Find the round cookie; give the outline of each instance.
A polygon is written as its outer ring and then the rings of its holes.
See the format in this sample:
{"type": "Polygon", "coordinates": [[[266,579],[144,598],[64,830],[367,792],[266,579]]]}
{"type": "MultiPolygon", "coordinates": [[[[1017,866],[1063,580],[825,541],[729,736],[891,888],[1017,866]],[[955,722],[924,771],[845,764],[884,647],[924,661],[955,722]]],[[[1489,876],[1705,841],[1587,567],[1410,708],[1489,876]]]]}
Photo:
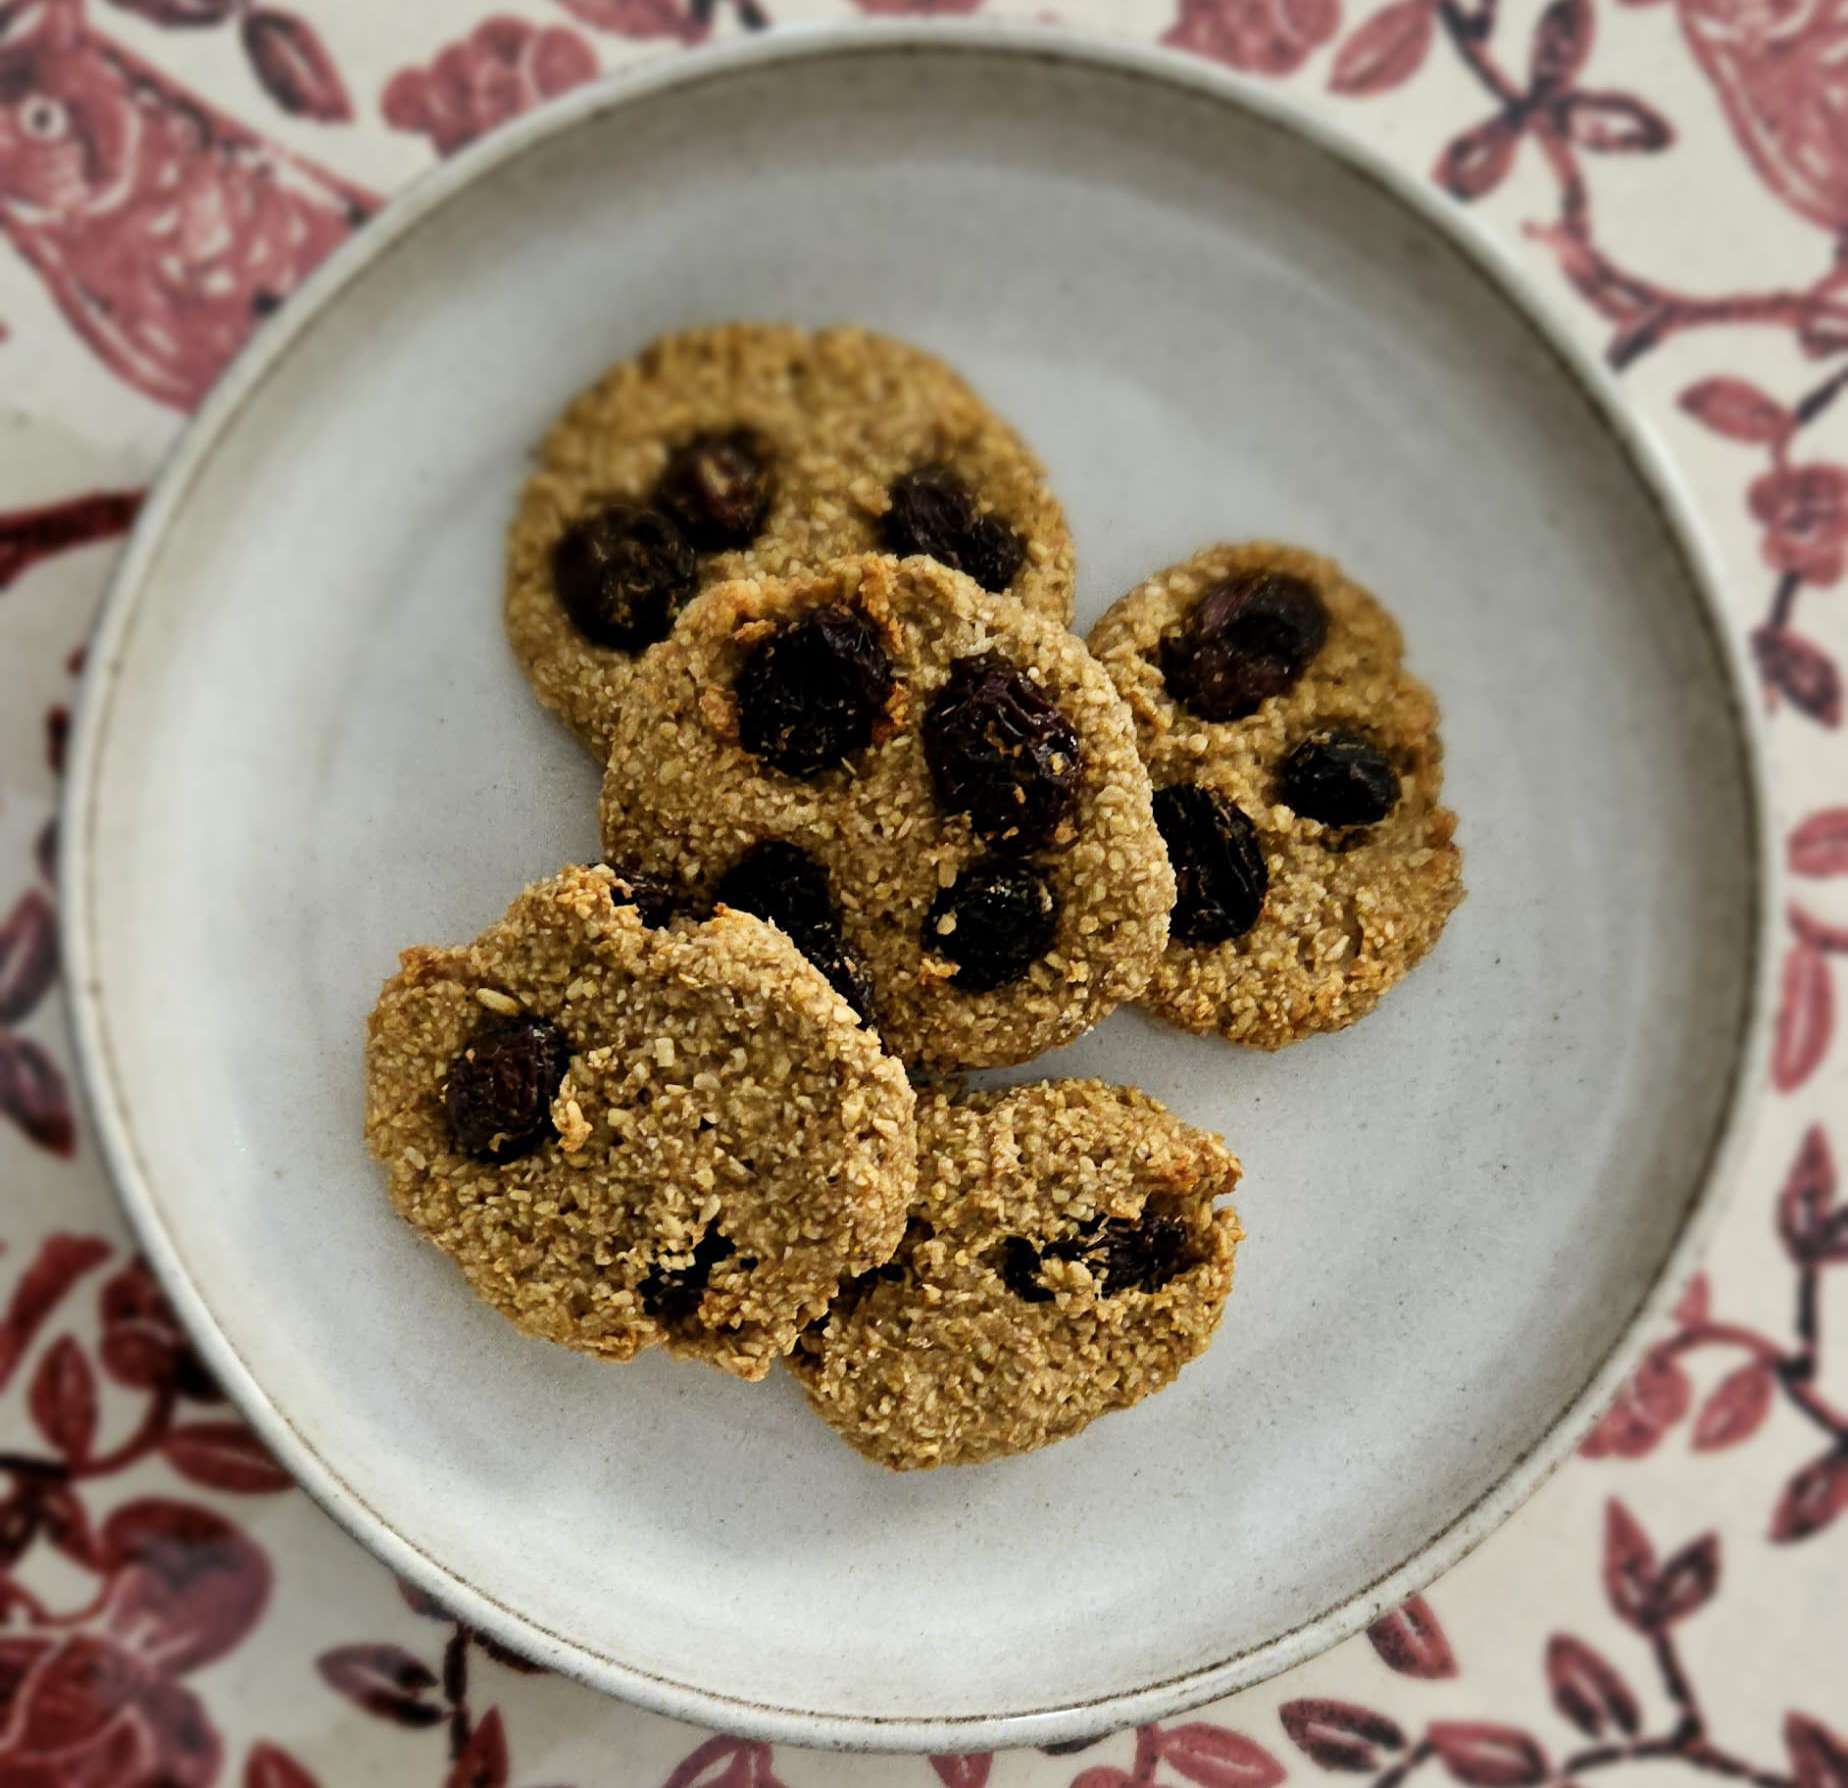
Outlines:
{"type": "Polygon", "coordinates": [[[1235,1187],[1240,1164],[1217,1137],[1188,1127],[1140,1091],[1091,1081],[1054,1081],[959,1098],[927,1093],[919,1103],[919,1189],[904,1240],[891,1261],[843,1287],[826,1320],[806,1332],[788,1363],[818,1413],[860,1453],[895,1470],[977,1462],[1046,1446],[1162,1388],[1209,1344],[1228,1294],[1241,1230],[1234,1212],[1212,1202],[1235,1187]]]}
{"type": "Polygon", "coordinates": [[[1071,1039],[1142,988],[1161,955],[1173,891],[1129,717],[1107,677],[1070,633],[927,559],[870,555],[789,580],[742,580],[708,592],[634,675],[613,736],[601,810],[607,860],[679,882],[689,898],[721,899],[777,921],[840,981],[837,950],[868,971],[866,1006],[892,1053],[926,1069],[1017,1063],[1071,1039]]]}
{"type": "Polygon", "coordinates": [[[619,1361],[655,1344],[757,1380],[826,1306],[842,1280],[889,1257],[914,1186],[913,1096],[903,1073],[783,935],[743,913],[655,930],[642,921],[650,903],[601,867],[569,870],[524,890],[501,920],[464,948],[407,950],[368,1022],[366,1142],[387,1168],[396,1210],[455,1260],[476,1292],[525,1332],[619,1361]]]}
{"type": "Polygon", "coordinates": [[[1432,946],[1462,894],[1454,815],[1440,804],[1442,754],[1433,695],[1403,669],[1401,632],[1383,608],[1330,560],[1284,544],[1259,542],[1212,547],[1156,575],[1116,603],[1097,623],[1088,642],[1130,706],[1179,888],[1168,947],[1142,1002],[1178,1026],[1268,1050],[1360,1019],[1432,946]]]}
{"type": "Polygon", "coordinates": [[[1064,516],[1032,451],[945,364],[918,349],[861,329],[735,324],[663,336],[574,399],[551,429],[510,531],[505,614],[508,636],[541,701],[557,711],[600,757],[635,657],[667,632],[678,609],[697,591],[738,576],[782,576],[847,554],[884,549],[934,553],[1028,607],[1062,622],[1070,619],[1074,555],[1064,516]],[[626,506],[617,525],[600,525],[611,504],[626,506]]]}

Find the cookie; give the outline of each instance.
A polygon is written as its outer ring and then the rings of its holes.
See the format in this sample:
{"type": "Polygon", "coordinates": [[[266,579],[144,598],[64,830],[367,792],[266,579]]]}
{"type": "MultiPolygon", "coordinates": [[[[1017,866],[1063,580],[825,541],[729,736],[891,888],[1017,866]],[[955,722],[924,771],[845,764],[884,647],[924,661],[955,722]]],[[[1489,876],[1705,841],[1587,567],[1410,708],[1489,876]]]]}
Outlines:
{"type": "Polygon", "coordinates": [[[395,1209],[455,1261],[476,1292],[525,1332],[614,1361],[658,1344],[752,1380],[761,1378],[848,1278],[886,1259],[899,1238],[916,1177],[912,1094],[904,1074],[781,933],[742,913],[651,928],[649,897],[603,868],[569,870],[524,890],[503,918],[468,947],[408,949],[369,1020],[366,1142],[387,1169],[395,1209]]]}
{"type": "Polygon", "coordinates": [[[1213,1206],[1239,1180],[1239,1163],[1218,1137],[1190,1128],[1140,1091],[1093,1081],[1055,1081],[960,1097],[926,1093],[918,1103],[919,1189],[903,1241],[893,1259],[845,1286],[825,1320],[806,1332],[788,1363],[815,1409],[851,1446],[878,1463],[900,1470],[987,1460],[1048,1445],[1162,1388],[1209,1344],[1228,1295],[1241,1228],[1231,1208],[1213,1206]]]}
{"type": "Polygon", "coordinates": [[[1180,887],[1168,947],[1142,1000],[1177,1026],[1268,1050],[1355,1022],[1429,951],[1462,895],[1454,815],[1440,804],[1442,750],[1433,695],[1403,669],[1400,629],[1377,601],[1326,558],[1273,542],[1215,546],[1153,577],[1116,603],[1093,628],[1089,645],[1128,703],[1156,791],[1155,810],[1180,887]]]}
{"type": "Polygon", "coordinates": [[[678,612],[696,592],[732,578],[787,575],[846,554],[882,549],[933,554],[987,587],[1061,622],[1070,619],[1074,555],[1064,516],[1031,450],[946,365],[920,350],[854,327],[808,332],[790,326],[737,324],[664,336],[583,392],[553,425],[510,532],[505,617],[508,636],[537,693],[601,757],[635,659],[669,631],[678,612]]]}
{"type": "Polygon", "coordinates": [[[680,883],[689,898],[721,898],[780,923],[836,978],[860,970],[866,1011],[895,1055],[925,1069],[1016,1063],[1069,1040],[1142,988],[1162,953],[1173,887],[1127,711],[1083,645],[1063,629],[928,559],[869,555],[789,580],[741,580],[712,590],[686,611],[674,636],[636,669],[614,731],[601,808],[607,860],[680,883]]]}

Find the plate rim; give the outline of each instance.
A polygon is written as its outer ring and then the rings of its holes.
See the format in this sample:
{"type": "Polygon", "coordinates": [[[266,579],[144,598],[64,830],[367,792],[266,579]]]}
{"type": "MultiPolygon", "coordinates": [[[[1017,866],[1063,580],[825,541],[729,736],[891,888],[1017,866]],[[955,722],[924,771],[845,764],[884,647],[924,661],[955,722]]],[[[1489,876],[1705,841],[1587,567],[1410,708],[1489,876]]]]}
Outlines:
{"type": "Polygon", "coordinates": [[[837,1751],[954,1753],[1086,1739],[1184,1711],[1279,1674],[1339,1643],[1449,1570],[1508,1519],[1572,1452],[1615,1394],[1697,1265],[1753,1139],[1768,1048],[1780,868],[1753,674],[1724,607],[1722,566],[1682,475],[1651,425],[1486,229],[1373,148],[1284,94],[1178,51],[991,21],[872,21],[791,27],[680,57],[661,52],[513,121],[413,180],[312,274],[219,379],[168,455],[108,584],[90,638],[59,815],[61,939],[79,1085],[112,1190],[164,1290],[234,1404],[303,1490],[378,1559],[466,1621],[557,1672],[654,1713],[752,1739],[837,1751]],[[1575,1395],[1492,1486],[1394,1566],[1322,1612],[1258,1644],[1165,1677],[1073,1701],[980,1714],[870,1715],[757,1701],[648,1672],[546,1627],[460,1576],[398,1532],[318,1452],[243,1362],[165,1227],[126,1112],[96,968],[94,822],[107,730],[136,612],[177,517],[228,429],[347,287],[474,181],[601,117],[645,98],[795,63],[922,52],[1041,63],[1125,75],[1206,98],[1302,140],[1428,224],[1497,292],[1549,352],[1635,474],[1683,567],[1723,672],[1751,839],[1751,961],[1720,1115],[1672,1244],[1615,1342],[1575,1395]]]}

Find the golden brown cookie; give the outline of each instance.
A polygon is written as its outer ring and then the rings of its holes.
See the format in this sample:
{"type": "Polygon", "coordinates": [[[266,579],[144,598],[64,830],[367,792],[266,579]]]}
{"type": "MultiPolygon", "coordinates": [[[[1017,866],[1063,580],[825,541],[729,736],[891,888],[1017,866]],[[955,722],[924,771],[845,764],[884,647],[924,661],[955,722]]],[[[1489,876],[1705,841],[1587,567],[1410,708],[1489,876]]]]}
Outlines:
{"type": "Polygon", "coordinates": [[[863,1001],[890,1050],[908,1063],[935,1069],[1020,1062],[1071,1039],[1142,988],[1162,952],[1173,889],[1128,716],[1108,678],[1069,632],[927,559],[871,555],[790,580],[738,581],[704,595],[633,677],[613,736],[601,811],[607,860],[678,882],[689,895],[738,905],[779,922],[846,988],[838,945],[871,974],[863,1001]]]}
{"type": "Polygon", "coordinates": [[[788,1363],[818,1413],[860,1453],[895,1470],[978,1462],[1048,1445],[1162,1388],[1209,1344],[1230,1288],[1240,1228],[1234,1211],[1213,1202],[1235,1188],[1240,1164],[1216,1136],[1190,1128],[1138,1090],[1090,1081],[1054,1081],[956,1098],[937,1092],[919,1100],[919,1196],[894,1259],[845,1286],[825,1321],[806,1332],[788,1363]]]}
{"type": "Polygon", "coordinates": [[[536,691],[601,758],[630,668],[696,592],[739,576],[780,576],[867,549],[935,553],[985,585],[1061,622],[1070,618],[1074,554],[1063,514],[1032,451],[946,365],[921,350],[854,327],[808,332],[790,326],[739,324],[669,334],[614,368],[571,404],[551,429],[510,533],[505,618],[509,638],[536,691]]]}
{"type": "Polygon", "coordinates": [[[1212,547],[1156,575],[1117,602],[1093,628],[1089,645],[1128,703],[1156,792],[1155,810],[1179,884],[1168,948],[1142,999],[1151,1010],[1183,1028],[1269,1049],[1358,1020],[1431,948],[1462,894],[1454,815],[1440,804],[1442,752],[1432,694],[1402,668],[1400,630],[1381,605],[1326,558],[1274,542],[1212,547]]]}
{"type": "Polygon", "coordinates": [[[742,913],[657,930],[641,914],[660,911],[601,867],[569,870],[524,890],[501,920],[464,948],[406,950],[368,1023],[366,1135],[399,1213],[454,1259],[475,1290],[525,1332],[616,1361],[654,1345],[760,1379],[848,1278],[889,1257],[914,1187],[913,1095],[902,1071],[781,933],[742,913]]]}

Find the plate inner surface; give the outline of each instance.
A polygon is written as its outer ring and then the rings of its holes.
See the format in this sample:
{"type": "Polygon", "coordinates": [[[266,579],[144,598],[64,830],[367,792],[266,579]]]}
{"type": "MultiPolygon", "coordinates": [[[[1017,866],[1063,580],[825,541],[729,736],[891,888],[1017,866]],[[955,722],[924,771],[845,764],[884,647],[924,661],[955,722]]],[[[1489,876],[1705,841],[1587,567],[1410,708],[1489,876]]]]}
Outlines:
{"type": "Polygon", "coordinates": [[[1553,355],[1479,271],[1382,189],[1274,125],[1148,78],[1017,55],[892,49],[720,74],[607,111],[479,179],[363,272],[270,373],[195,482],[144,588],[99,749],[90,893],[106,1050],[152,1210],[226,1338],[295,1433],[390,1530],[577,1654],[731,1701],[859,1719],[968,1718],[1068,1706],[1161,1682],[1268,1645],[1416,1555],[1533,1448],[1611,1348],[1670,1248],[1711,1147],[1739,1034],[1750,948],[1749,805],[1712,632],[1648,493],[1553,355]],[[1265,1058],[1118,1016],[1041,1069],[1132,1080],[1231,1141],[1247,1168],[1240,1278],[1216,1347],[1167,1394],[1040,1455],[978,1470],[886,1477],[830,1437],[781,1374],[757,1388],[659,1357],[611,1370],[515,1335],[392,1216],[360,1141],[362,1020],[401,945],[467,939],[528,880],[595,854],[595,770],[528,696],[498,627],[500,536],[532,444],[572,390],[659,330],[744,316],[864,321],[946,354],[1042,452],[1079,542],[1082,627],[1141,575],[1214,539],[1269,532],[1334,552],[1402,617],[1412,664],[1439,692],[1470,896],[1430,963],[1355,1031],[1265,1058]]]}

